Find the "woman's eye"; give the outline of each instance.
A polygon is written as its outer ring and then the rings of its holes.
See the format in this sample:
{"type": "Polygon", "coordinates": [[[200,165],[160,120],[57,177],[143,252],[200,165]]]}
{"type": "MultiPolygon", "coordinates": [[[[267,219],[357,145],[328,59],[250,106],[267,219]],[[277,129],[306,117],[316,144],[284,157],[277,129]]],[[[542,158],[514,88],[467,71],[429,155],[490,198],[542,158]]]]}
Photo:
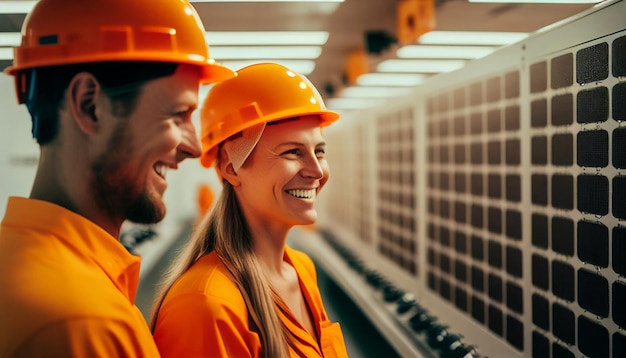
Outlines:
{"type": "MultiPolygon", "coordinates": [[[[299,156],[298,157],[302,155],[302,153],[301,149],[295,148],[283,152],[283,155],[295,156],[299,156]]],[[[319,149],[315,149],[314,153],[316,157],[321,158],[325,156],[325,149],[321,148],[317,148],[319,149]]]]}

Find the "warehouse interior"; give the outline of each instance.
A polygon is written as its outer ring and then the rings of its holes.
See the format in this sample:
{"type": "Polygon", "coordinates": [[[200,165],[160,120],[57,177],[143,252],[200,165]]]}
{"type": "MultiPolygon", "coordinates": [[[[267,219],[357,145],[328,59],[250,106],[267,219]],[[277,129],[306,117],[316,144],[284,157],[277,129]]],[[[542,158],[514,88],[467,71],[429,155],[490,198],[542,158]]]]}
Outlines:
{"type": "MultiPolygon", "coordinates": [[[[313,228],[294,228],[288,244],[309,254],[316,263],[319,283],[329,315],[341,322],[350,357],[626,357],[626,167],[626,0],[580,3],[475,2],[463,0],[349,0],[335,1],[192,1],[204,24],[211,55],[234,70],[251,62],[272,61],[299,66],[323,96],[327,106],[343,115],[337,123],[324,131],[332,177],[318,201],[319,220],[313,228]],[[396,86],[364,84],[365,77],[394,74],[396,86]],[[284,30],[295,33],[286,44],[261,43],[284,30]],[[458,44],[428,42],[437,33],[452,33],[458,44]],[[448,68],[418,70],[424,62],[450,64],[448,68]],[[317,46],[298,42],[322,31],[317,46]],[[509,34],[505,39],[487,41],[488,31],[509,34]],[[429,51],[449,49],[448,55],[433,55],[429,51]],[[479,36],[477,41],[462,37],[461,32],[479,36]],[[243,47],[254,50],[243,55],[243,47]]],[[[143,226],[127,223],[120,240],[143,259],[137,305],[147,316],[158,281],[198,220],[197,189],[206,184],[219,196],[219,178],[196,162],[185,161],[176,172],[168,174],[167,218],[157,225],[143,226]]],[[[0,103],[4,113],[0,125],[3,174],[0,179],[0,217],[10,195],[28,196],[38,158],[38,148],[30,136],[30,119],[25,107],[15,104],[12,77],[0,75],[0,103]]],[[[0,1],[0,67],[8,66],[30,1],[0,1]],[[23,5],[21,12],[4,10],[9,3],[23,5]]]]}

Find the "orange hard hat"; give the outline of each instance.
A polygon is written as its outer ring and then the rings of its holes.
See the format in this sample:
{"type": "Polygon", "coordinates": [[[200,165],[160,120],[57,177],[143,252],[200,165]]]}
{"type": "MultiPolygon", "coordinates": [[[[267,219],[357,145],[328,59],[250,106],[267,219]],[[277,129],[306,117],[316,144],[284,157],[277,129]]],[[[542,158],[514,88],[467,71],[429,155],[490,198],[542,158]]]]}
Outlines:
{"type": "Polygon", "coordinates": [[[203,166],[210,167],[216,158],[218,145],[231,136],[256,125],[282,119],[307,115],[319,115],[321,119],[320,127],[326,126],[338,119],[340,114],[327,110],[319,93],[307,78],[281,65],[273,63],[260,63],[245,67],[237,71],[237,76],[228,80],[217,83],[211,88],[204,101],[200,112],[202,148],[201,162],[203,166]]]}
{"type": "Polygon", "coordinates": [[[4,69],[6,73],[16,76],[16,83],[18,91],[24,87],[18,74],[23,70],[39,67],[110,61],[129,61],[170,62],[196,65],[200,67],[202,72],[201,83],[209,83],[226,79],[234,76],[234,72],[210,59],[203,25],[195,9],[187,0],[39,0],[32,11],[28,14],[23,24],[21,46],[14,48],[14,65],[4,69]]]}

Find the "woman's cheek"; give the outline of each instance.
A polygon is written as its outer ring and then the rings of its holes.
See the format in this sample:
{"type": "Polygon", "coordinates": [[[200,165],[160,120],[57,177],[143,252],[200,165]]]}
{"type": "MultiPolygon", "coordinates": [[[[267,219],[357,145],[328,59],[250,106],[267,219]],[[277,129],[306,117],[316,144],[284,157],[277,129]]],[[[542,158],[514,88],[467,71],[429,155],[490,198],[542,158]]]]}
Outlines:
{"type": "Polygon", "coordinates": [[[321,180],[320,181],[320,187],[318,191],[321,190],[328,180],[330,176],[330,169],[326,160],[322,160],[320,163],[323,172],[323,176],[321,180]]]}

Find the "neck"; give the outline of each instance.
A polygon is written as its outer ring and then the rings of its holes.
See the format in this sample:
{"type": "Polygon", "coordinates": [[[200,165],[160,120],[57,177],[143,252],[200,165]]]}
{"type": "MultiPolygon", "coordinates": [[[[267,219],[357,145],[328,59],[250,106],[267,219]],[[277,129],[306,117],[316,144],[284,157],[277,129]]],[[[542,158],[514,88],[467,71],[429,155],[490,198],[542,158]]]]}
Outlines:
{"type": "Polygon", "coordinates": [[[53,203],[84,217],[102,228],[114,237],[118,238],[123,220],[116,220],[105,215],[98,208],[97,203],[94,203],[93,196],[89,193],[90,172],[88,167],[81,165],[82,161],[73,154],[64,153],[53,146],[46,146],[42,148],[38,166],[33,185],[29,197],[35,199],[53,203]]]}
{"type": "Polygon", "coordinates": [[[251,230],[253,237],[253,244],[255,255],[262,266],[267,273],[273,275],[280,274],[282,270],[284,262],[284,254],[286,243],[287,231],[268,230],[267,226],[260,229],[251,230]]]}

